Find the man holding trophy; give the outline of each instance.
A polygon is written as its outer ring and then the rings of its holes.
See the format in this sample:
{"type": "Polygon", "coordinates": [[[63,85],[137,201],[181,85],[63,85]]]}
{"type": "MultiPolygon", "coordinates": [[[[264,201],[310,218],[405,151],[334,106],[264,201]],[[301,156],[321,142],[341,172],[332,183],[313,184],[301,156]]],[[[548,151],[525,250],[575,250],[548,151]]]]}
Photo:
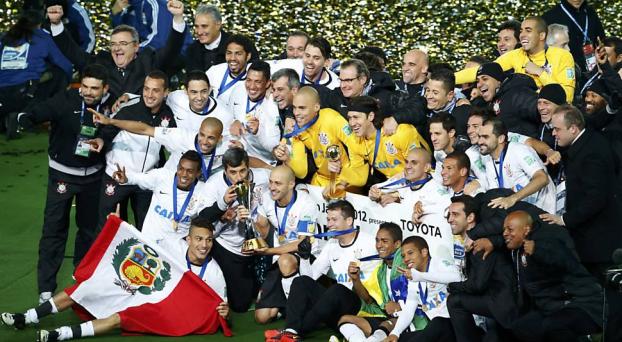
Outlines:
{"type": "Polygon", "coordinates": [[[363,155],[345,151],[355,151],[352,132],[346,120],[337,112],[328,108],[320,109],[320,100],[317,91],[310,87],[302,87],[293,98],[293,110],[296,123],[293,131],[285,134],[283,140],[273,151],[275,157],[293,170],[296,178],[303,179],[308,176],[307,150],[311,151],[316,170],[311,179],[310,184],[325,187],[323,194],[325,198],[345,198],[345,191],[357,192],[366,183],[370,165],[366,163],[363,155]]]}
{"type": "Polygon", "coordinates": [[[253,257],[251,253],[244,253],[250,250],[267,247],[264,241],[257,235],[249,218],[241,218],[237,211],[250,207],[252,212],[256,207],[257,197],[261,185],[266,184],[268,180],[268,172],[264,169],[250,169],[248,154],[241,148],[230,148],[223,156],[224,171],[215,174],[207,180],[203,189],[224,213],[215,224],[213,256],[223,271],[228,292],[233,294],[229,299],[230,308],[236,312],[246,312],[254,298],[255,288],[255,274],[253,270],[253,257]]]}
{"type": "MultiPolygon", "coordinates": [[[[261,294],[256,305],[255,316],[256,322],[263,324],[269,322],[285,310],[292,282],[297,277],[304,272],[299,269],[301,258],[307,260],[311,254],[319,254],[318,245],[313,237],[316,230],[316,222],[318,215],[318,210],[314,201],[305,190],[295,190],[295,177],[293,172],[288,166],[282,165],[274,168],[271,172],[268,187],[261,195],[254,221],[256,227],[260,234],[268,240],[271,248],[255,248],[251,252],[261,255],[274,255],[272,268],[268,270],[266,277],[261,289],[261,294]],[[305,240],[306,247],[311,247],[308,252],[299,252],[299,245],[305,240]]],[[[243,208],[238,210],[239,218],[246,218],[250,216],[250,210],[243,208]]],[[[307,268],[309,264],[303,263],[307,268]]]]}

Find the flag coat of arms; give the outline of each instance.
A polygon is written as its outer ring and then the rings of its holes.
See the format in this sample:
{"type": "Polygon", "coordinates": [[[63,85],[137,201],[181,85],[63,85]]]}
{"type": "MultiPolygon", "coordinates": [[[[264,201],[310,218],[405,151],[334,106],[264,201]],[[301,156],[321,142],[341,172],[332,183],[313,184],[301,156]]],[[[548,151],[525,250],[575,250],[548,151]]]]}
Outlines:
{"type": "Polygon", "coordinates": [[[121,318],[121,329],[126,333],[143,333],[170,336],[181,336],[191,334],[211,334],[222,328],[224,335],[231,336],[231,332],[225,320],[217,313],[216,307],[223,301],[221,297],[187,267],[184,256],[176,256],[147,239],[134,227],[114,216],[110,216],[104,228],[74,273],[76,284],[64,290],[79,306],[76,310],[83,319],[104,318],[118,312],[121,318]]]}

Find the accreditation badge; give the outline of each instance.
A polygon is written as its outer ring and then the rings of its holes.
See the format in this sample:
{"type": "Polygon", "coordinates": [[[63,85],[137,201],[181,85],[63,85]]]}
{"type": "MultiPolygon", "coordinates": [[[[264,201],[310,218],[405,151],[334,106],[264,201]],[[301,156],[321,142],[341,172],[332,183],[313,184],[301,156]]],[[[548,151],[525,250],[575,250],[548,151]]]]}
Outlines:
{"type": "Polygon", "coordinates": [[[97,128],[89,126],[83,125],[81,127],[80,133],[78,136],[74,153],[75,155],[85,157],[89,157],[91,149],[91,145],[87,141],[91,139],[96,135],[97,128]]]}

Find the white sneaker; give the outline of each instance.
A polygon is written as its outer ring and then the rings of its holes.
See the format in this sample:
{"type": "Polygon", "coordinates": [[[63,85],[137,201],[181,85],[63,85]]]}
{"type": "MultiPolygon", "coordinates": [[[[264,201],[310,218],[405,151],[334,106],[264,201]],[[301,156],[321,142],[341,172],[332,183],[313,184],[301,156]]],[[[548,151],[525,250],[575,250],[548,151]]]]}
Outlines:
{"type": "Polygon", "coordinates": [[[52,293],[50,292],[41,292],[39,296],[39,304],[43,304],[44,302],[49,301],[52,297],[52,293]]]}
{"type": "Polygon", "coordinates": [[[331,335],[328,341],[329,342],[340,342],[339,338],[337,336],[333,335],[331,335]]]}

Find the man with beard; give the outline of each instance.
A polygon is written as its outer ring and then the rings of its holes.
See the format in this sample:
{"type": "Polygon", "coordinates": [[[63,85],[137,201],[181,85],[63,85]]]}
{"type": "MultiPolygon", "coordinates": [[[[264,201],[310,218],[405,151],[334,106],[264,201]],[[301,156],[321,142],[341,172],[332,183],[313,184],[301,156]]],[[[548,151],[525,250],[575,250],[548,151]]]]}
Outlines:
{"type": "Polygon", "coordinates": [[[331,47],[328,41],[321,37],[315,37],[308,40],[306,44],[302,55],[302,59],[287,59],[274,61],[271,68],[273,72],[286,68],[294,69],[300,75],[300,85],[309,84],[315,86],[321,86],[331,90],[339,87],[339,77],[334,73],[326,68],[332,56],[331,51],[331,47]]]}
{"type": "Polygon", "coordinates": [[[225,46],[225,58],[226,62],[211,66],[206,72],[210,85],[215,85],[212,89],[212,95],[218,100],[229,105],[229,100],[232,94],[236,93],[239,89],[244,87],[243,82],[246,78],[248,65],[252,55],[253,44],[246,36],[235,34],[230,36],[225,46]]]}
{"type": "Polygon", "coordinates": [[[555,187],[538,156],[533,149],[521,143],[508,141],[508,131],[499,119],[493,118],[485,121],[479,129],[479,147],[486,170],[487,182],[490,188],[510,188],[517,193],[505,197],[499,197],[492,200],[489,205],[494,208],[501,208],[506,209],[513,206],[517,202],[523,200],[533,204],[550,213],[555,213],[555,187]]]}
{"type": "MultiPolygon", "coordinates": [[[[98,229],[102,228],[109,213],[113,212],[118,203],[123,203],[124,207],[130,199],[135,220],[135,225],[140,231],[149,206],[152,194],[148,191],[142,190],[137,186],[120,186],[112,177],[118,165],[122,165],[129,171],[142,173],[150,171],[160,163],[161,145],[148,136],[144,136],[120,130],[114,126],[105,126],[102,130],[102,136],[107,147],[105,175],[103,175],[100,192],[99,216],[98,229]]],[[[123,107],[114,117],[119,120],[133,120],[140,121],[151,126],[170,127],[175,127],[175,122],[171,109],[163,102],[168,93],[168,77],[162,71],[152,71],[145,79],[141,100],[136,104],[123,107]]],[[[122,208],[121,212],[127,216],[127,209],[122,208]]],[[[127,220],[126,216],[122,219],[127,220]]]]}
{"type": "Polygon", "coordinates": [[[82,50],[73,40],[65,29],[61,20],[63,13],[62,6],[52,6],[48,8],[48,15],[51,25],[51,32],[55,42],[61,51],[74,65],[78,70],[82,70],[91,63],[97,63],[105,66],[110,78],[110,95],[115,100],[125,93],[139,94],[141,90],[145,76],[151,71],[157,69],[163,69],[174,62],[181,50],[183,42],[183,34],[186,28],[183,16],[184,5],[181,1],[171,0],[167,3],[168,10],[174,15],[171,33],[164,48],[158,50],[144,49],[139,52],[139,39],[138,32],[132,27],[125,25],[120,25],[114,28],[110,37],[110,50],[100,52],[96,55],[89,54],[82,50]]]}
{"type": "MultiPolygon", "coordinates": [[[[547,32],[546,22],[541,17],[527,17],[522,21],[520,37],[521,48],[513,50],[499,57],[494,61],[505,71],[513,69],[515,73],[527,75],[533,79],[537,88],[552,83],[559,83],[565,89],[567,101],[573,101],[575,84],[574,61],[571,54],[566,50],[555,47],[548,47],[545,43],[547,32]]],[[[456,83],[461,84],[475,81],[477,77],[477,69],[466,69],[456,73],[456,83]]]]}
{"type": "Polygon", "coordinates": [[[110,113],[111,100],[108,91],[108,76],[105,66],[94,64],[84,68],[80,88],[67,90],[36,106],[29,112],[19,114],[18,123],[23,127],[29,127],[36,123],[49,121],[51,125],[49,140],[49,170],[46,202],[41,240],[39,244],[38,283],[41,303],[48,300],[56,289],[56,275],[62,264],[68,235],[70,210],[75,197],[77,230],[73,262],[76,267],[90,247],[96,236],[99,192],[104,161],[101,151],[104,146],[104,142],[98,129],[87,109],[95,108],[105,113],[110,113]]]}
{"type": "Polygon", "coordinates": [[[230,109],[226,104],[210,95],[211,87],[205,72],[198,70],[188,71],[186,76],[185,89],[176,90],[170,93],[166,100],[167,104],[175,114],[175,120],[178,127],[192,132],[196,132],[200,128],[202,121],[208,117],[212,117],[221,121],[225,129],[223,133],[229,135],[228,129],[233,121],[233,116],[230,109]]]}

